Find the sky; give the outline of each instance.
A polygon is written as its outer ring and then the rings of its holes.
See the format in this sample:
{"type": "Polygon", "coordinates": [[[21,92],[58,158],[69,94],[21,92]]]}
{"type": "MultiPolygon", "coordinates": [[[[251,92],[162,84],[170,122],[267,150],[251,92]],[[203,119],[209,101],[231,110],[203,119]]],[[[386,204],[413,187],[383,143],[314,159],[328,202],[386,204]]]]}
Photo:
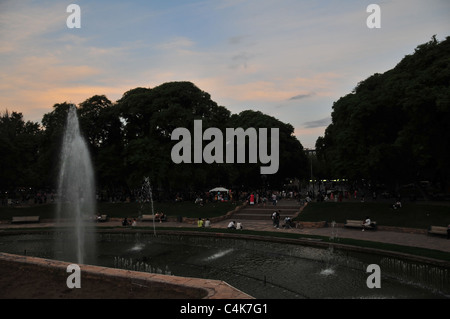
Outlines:
{"type": "Polygon", "coordinates": [[[26,121],[41,122],[43,115],[52,111],[54,104],[66,102],[78,104],[95,95],[104,95],[114,103],[128,90],[138,87],[152,88],[171,81],[189,81],[210,94],[212,99],[235,114],[248,109],[260,111],[292,125],[296,136],[305,148],[313,148],[318,137],[323,135],[330,122],[333,103],[353,90],[359,82],[376,73],[383,73],[396,66],[404,56],[412,54],[417,46],[431,40],[434,34],[440,42],[450,35],[450,0],[340,0],[303,1],[299,0],[149,0],[145,1],[91,0],[52,1],[38,0],[0,0],[0,112],[21,112],[26,121]],[[80,28],[69,28],[66,20],[75,12],[66,10],[72,2],[80,7],[80,28]],[[372,21],[374,11],[367,12],[368,4],[377,4],[380,9],[380,28],[369,28],[366,20],[372,21]]]}

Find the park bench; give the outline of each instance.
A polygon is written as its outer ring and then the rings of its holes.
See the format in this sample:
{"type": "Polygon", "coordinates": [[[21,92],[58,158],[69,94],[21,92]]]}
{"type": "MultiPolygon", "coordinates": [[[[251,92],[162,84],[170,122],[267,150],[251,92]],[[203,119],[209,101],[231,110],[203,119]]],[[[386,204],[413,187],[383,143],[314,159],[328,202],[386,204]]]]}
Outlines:
{"type": "MultiPolygon", "coordinates": [[[[149,221],[153,221],[153,218],[157,216],[151,215],[142,215],[141,220],[142,222],[149,221]]],[[[164,215],[161,220],[162,221],[166,221],[166,219],[165,215],[164,215]]],[[[160,218],[158,217],[154,220],[160,222],[160,218]]]]}
{"type": "Polygon", "coordinates": [[[11,223],[38,223],[40,220],[39,216],[14,216],[16,217],[12,217],[12,219],[11,223]]]}
{"type": "Polygon", "coordinates": [[[428,230],[428,234],[437,235],[442,235],[447,236],[448,227],[438,226],[430,226],[428,230]]]}
{"type": "MultiPolygon", "coordinates": [[[[363,228],[362,223],[363,225],[363,221],[359,220],[346,220],[346,222],[344,225],[344,227],[351,228],[357,228],[361,229],[363,228]]],[[[366,226],[365,229],[370,229],[375,230],[377,226],[377,225],[376,221],[372,221],[370,226],[366,226]]]]}
{"type": "Polygon", "coordinates": [[[99,218],[97,218],[97,222],[104,222],[108,221],[108,216],[105,214],[102,215],[101,214],[99,218]]]}

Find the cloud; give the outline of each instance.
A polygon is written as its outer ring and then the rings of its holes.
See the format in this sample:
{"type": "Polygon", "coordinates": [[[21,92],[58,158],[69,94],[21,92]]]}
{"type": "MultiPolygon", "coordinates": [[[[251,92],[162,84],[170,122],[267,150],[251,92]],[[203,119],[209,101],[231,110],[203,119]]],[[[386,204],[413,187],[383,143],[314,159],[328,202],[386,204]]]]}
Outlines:
{"type": "Polygon", "coordinates": [[[332,123],[331,117],[327,117],[319,120],[306,122],[303,123],[304,127],[308,129],[315,128],[323,127],[327,126],[332,123]]]}
{"type": "Polygon", "coordinates": [[[230,66],[230,68],[235,69],[241,67],[242,67],[245,69],[247,69],[248,63],[249,61],[252,57],[252,55],[245,52],[243,52],[236,55],[235,55],[231,58],[232,62],[232,63],[230,66]]]}
{"type": "Polygon", "coordinates": [[[32,4],[28,1],[9,1],[4,4],[0,11],[2,12],[0,22],[0,53],[14,52],[29,49],[35,45],[38,46],[39,36],[62,29],[66,26],[65,22],[66,16],[64,4],[56,4],[41,6],[32,4]]]}
{"type": "Polygon", "coordinates": [[[310,93],[303,94],[299,94],[288,99],[289,100],[298,100],[310,97],[316,94],[313,92],[310,93]]]}
{"type": "Polygon", "coordinates": [[[228,43],[232,45],[242,44],[243,43],[245,39],[249,37],[248,35],[241,35],[239,36],[235,36],[228,38],[228,43]]]}
{"type": "Polygon", "coordinates": [[[0,2],[0,106],[34,115],[38,111],[67,100],[77,104],[95,94],[106,94],[111,101],[133,87],[153,87],[169,81],[191,81],[201,89],[211,94],[212,99],[234,112],[250,108],[266,112],[292,124],[308,143],[314,145],[313,137],[322,134],[330,119],[324,117],[331,112],[333,102],[351,91],[359,81],[376,72],[382,72],[394,66],[406,54],[412,53],[415,46],[429,40],[432,34],[447,35],[450,26],[447,17],[450,4],[446,1],[432,1],[433,5],[417,0],[380,2],[382,10],[382,29],[370,31],[366,26],[366,5],[355,0],[346,2],[326,1],[322,2],[287,0],[282,3],[272,0],[247,1],[243,0],[176,2],[142,1],[128,3],[110,0],[107,5],[82,1],[82,29],[70,30],[66,28],[67,3],[44,0],[38,2],[29,0],[0,2]]]}

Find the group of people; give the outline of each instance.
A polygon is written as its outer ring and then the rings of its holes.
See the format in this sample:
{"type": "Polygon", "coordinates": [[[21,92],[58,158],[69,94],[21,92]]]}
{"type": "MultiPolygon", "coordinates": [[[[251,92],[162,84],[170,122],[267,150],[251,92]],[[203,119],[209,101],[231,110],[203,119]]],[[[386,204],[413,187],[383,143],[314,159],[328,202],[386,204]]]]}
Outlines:
{"type": "MultiPolygon", "coordinates": [[[[279,225],[281,217],[280,213],[281,211],[279,210],[277,210],[273,212],[271,217],[273,222],[273,227],[275,228],[279,228],[280,225],[279,225]]],[[[294,224],[291,218],[292,217],[286,216],[284,219],[284,225],[281,226],[284,228],[293,228],[294,226],[294,224]]]]}
{"type": "MultiPolygon", "coordinates": [[[[265,195],[260,195],[259,193],[253,194],[255,193],[251,193],[247,198],[249,205],[259,205],[260,203],[264,205],[264,207],[269,200],[265,195]]],[[[273,193],[270,196],[270,201],[272,204],[272,205],[276,206],[278,201],[278,197],[277,194],[273,193]]]]}
{"type": "Polygon", "coordinates": [[[122,221],[122,226],[133,226],[133,227],[137,226],[137,222],[136,218],[131,219],[133,220],[127,220],[129,219],[125,217],[122,221]]]}
{"type": "MultiPolygon", "coordinates": [[[[137,226],[137,220],[136,218],[130,219],[126,217],[123,219],[122,220],[122,226],[137,226]]],[[[166,215],[163,213],[159,212],[155,214],[154,219],[156,221],[160,223],[166,220],[166,215]]]]}
{"type": "Polygon", "coordinates": [[[237,222],[235,221],[230,221],[230,222],[227,227],[229,229],[233,229],[242,230],[243,228],[242,223],[240,222],[235,223],[237,222]]]}
{"type": "Polygon", "coordinates": [[[209,219],[207,217],[206,220],[201,218],[198,218],[197,225],[199,227],[207,227],[205,228],[211,227],[211,224],[209,219]]]}

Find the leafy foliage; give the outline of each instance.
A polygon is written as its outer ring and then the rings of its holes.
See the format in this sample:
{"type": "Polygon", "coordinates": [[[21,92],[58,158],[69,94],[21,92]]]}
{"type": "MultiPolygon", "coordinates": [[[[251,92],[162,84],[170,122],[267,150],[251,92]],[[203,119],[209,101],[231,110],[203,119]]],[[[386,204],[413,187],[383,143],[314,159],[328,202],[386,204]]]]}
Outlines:
{"type": "Polygon", "coordinates": [[[434,36],[431,41],[417,47],[414,54],[406,56],[396,67],[382,74],[375,74],[358,84],[353,92],[341,98],[333,104],[332,123],[327,128],[324,136],[319,138],[316,143],[318,155],[326,164],[329,175],[344,177],[351,179],[369,179],[376,182],[395,184],[416,182],[422,180],[429,180],[439,184],[443,188],[447,187],[450,177],[450,169],[448,164],[450,159],[450,133],[447,128],[450,121],[450,37],[439,43],[434,36]]]}
{"type": "MultiPolygon", "coordinates": [[[[191,82],[170,82],[151,88],[135,88],[128,91],[114,104],[105,95],[96,95],[79,104],[78,111],[81,130],[89,145],[95,168],[98,188],[113,193],[118,191],[122,193],[140,187],[144,176],[150,177],[153,188],[162,191],[192,191],[208,189],[219,185],[257,187],[281,185],[288,178],[301,178],[307,161],[301,144],[293,135],[293,127],[260,112],[248,111],[232,115],[226,107],[217,105],[207,92],[202,91],[191,82]],[[261,178],[259,167],[254,164],[191,164],[187,163],[175,164],[171,158],[171,149],[179,141],[171,141],[171,135],[174,129],[184,127],[193,132],[194,120],[202,120],[203,130],[213,126],[225,133],[227,127],[242,127],[269,128],[276,127],[280,128],[280,171],[274,176],[261,178]]],[[[59,154],[69,103],[54,104],[53,110],[43,116],[41,128],[38,123],[24,122],[20,113],[6,113],[0,120],[1,138],[4,146],[0,163],[2,169],[1,188],[5,189],[22,185],[38,188],[51,188],[56,185],[59,160],[59,154]]],[[[203,140],[203,147],[210,142],[203,140]]]]}

